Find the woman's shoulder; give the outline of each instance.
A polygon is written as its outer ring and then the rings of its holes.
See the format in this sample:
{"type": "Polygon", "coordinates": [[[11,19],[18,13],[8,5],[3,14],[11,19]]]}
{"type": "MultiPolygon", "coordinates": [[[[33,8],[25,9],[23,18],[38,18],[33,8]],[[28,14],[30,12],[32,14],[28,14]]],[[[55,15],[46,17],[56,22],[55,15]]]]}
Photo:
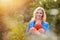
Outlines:
{"type": "Polygon", "coordinates": [[[30,27],[34,27],[34,21],[29,21],[28,26],[30,27]]]}
{"type": "Polygon", "coordinates": [[[34,21],[30,21],[28,22],[29,24],[34,23],[34,21]]]}
{"type": "Polygon", "coordinates": [[[44,24],[49,25],[49,23],[47,22],[43,22],[44,24]]]}

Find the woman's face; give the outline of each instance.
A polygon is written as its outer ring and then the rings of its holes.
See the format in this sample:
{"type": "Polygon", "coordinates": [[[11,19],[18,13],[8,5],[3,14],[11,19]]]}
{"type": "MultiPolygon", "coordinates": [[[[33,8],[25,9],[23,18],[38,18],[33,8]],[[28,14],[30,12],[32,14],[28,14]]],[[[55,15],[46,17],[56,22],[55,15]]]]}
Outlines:
{"type": "Polygon", "coordinates": [[[35,14],[35,18],[37,19],[41,19],[43,15],[43,14],[42,10],[38,10],[35,14]]]}

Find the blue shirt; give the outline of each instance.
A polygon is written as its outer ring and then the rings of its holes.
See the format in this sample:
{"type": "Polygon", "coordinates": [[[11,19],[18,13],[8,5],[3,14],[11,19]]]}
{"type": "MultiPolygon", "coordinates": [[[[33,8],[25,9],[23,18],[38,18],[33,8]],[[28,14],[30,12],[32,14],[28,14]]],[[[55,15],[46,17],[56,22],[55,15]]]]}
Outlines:
{"type": "MultiPolygon", "coordinates": [[[[49,33],[49,23],[48,22],[44,22],[42,21],[41,25],[42,23],[42,27],[45,31],[45,33],[49,33]]],[[[28,24],[26,31],[26,34],[30,34],[29,33],[30,28],[34,27],[35,21],[30,21],[28,24]]]]}

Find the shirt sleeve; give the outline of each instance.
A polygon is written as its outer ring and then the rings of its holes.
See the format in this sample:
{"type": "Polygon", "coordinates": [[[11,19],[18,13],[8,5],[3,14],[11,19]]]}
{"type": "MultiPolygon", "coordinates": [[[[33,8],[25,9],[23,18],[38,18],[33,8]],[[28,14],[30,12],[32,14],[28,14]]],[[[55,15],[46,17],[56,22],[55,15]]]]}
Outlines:
{"type": "Polygon", "coordinates": [[[46,32],[49,32],[50,28],[49,30],[49,22],[47,25],[46,32]]]}
{"type": "Polygon", "coordinates": [[[29,32],[30,28],[33,28],[34,26],[33,22],[29,22],[27,27],[26,30],[26,35],[27,35],[31,34],[29,32]]]}
{"type": "Polygon", "coordinates": [[[49,23],[47,21],[46,28],[46,34],[50,34],[50,32],[49,23]]]}

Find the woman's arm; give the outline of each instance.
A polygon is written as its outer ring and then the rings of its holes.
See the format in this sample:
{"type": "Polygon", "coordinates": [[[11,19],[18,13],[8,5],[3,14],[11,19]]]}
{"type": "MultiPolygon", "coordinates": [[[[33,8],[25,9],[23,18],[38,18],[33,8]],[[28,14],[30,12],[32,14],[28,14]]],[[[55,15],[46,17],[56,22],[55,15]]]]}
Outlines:
{"type": "Polygon", "coordinates": [[[33,26],[33,22],[29,22],[26,30],[26,35],[29,35],[30,33],[31,28],[32,29],[34,25],[33,26]]]}
{"type": "Polygon", "coordinates": [[[46,34],[50,34],[50,32],[49,23],[47,21],[46,28],[46,34]]]}
{"type": "Polygon", "coordinates": [[[29,35],[30,33],[33,34],[40,34],[40,32],[34,28],[34,26],[33,22],[29,22],[26,30],[26,35],[29,35]]]}

